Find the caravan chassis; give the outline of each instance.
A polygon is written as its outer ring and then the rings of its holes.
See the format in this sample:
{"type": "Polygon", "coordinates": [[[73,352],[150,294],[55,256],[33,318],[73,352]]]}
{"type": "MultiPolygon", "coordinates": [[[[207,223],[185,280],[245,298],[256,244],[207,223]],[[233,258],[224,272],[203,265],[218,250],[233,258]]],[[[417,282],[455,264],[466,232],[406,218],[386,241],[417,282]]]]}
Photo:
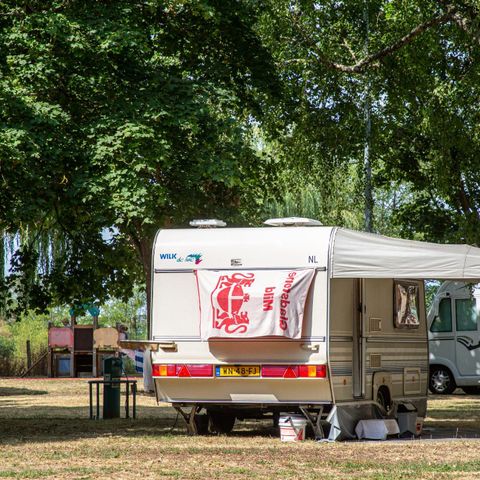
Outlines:
{"type": "Polygon", "coordinates": [[[218,413],[231,416],[235,419],[243,420],[247,419],[264,419],[271,418],[273,422],[274,427],[277,427],[281,412],[298,413],[303,414],[307,420],[314,434],[315,439],[318,440],[325,438],[324,430],[322,424],[330,411],[332,404],[306,405],[254,405],[250,404],[243,407],[227,405],[209,404],[188,404],[174,403],[172,406],[185,421],[188,435],[195,435],[207,433],[229,433],[230,427],[222,431],[221,425],[213,425],[209,424],[209,417],[218,413]],[[201,412],[204,409],[208,412],[202,416],[201,412]],[[184,412],[183,408],[191,409],[184,412]],[[202,421],[202,417],[205,417],[205,421],[202,421]],[[271,412],[271,417],[267,416],[271,412]]]}

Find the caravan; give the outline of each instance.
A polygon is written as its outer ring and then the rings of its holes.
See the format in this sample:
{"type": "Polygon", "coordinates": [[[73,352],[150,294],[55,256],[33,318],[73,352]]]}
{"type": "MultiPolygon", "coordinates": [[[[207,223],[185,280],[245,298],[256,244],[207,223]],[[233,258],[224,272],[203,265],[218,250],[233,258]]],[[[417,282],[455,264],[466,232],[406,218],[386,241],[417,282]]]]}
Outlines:
{"type": "Polygon", "coordinates": [[[461,246],[445,246],[395,239],[333,227],[325,227],[307,219],[276,219],[269,222],[270,228],[201,228],[160,230],[156,236],[153,252],[151,334],[150,342],[153,378],[158,401],[169,402],[183,415],[192,434],[208,429],[219,432],[229,432],[237,419],[270,417],[277,422],[280,412],[302,413],[309,420],[318,438],[323,435],[321,424],[326,420],[332,425],[331,438],[351,437],[357,420],[393,415],[400,404],[414,405],[420,418],[425,416],[429,375],[427,329],[423,278],[471,278],[480,273],[480,250],[461,246]]]}

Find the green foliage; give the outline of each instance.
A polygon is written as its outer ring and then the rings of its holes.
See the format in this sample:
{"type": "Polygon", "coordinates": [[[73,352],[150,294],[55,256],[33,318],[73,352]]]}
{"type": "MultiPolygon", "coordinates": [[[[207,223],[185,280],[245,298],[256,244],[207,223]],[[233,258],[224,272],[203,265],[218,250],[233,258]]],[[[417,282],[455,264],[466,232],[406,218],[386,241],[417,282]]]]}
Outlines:
{"type": "Polygon", "coordinates": [[[0,336],[0,358],[7,358],[12,356],[15,350],[15,346],[12,338],[11,338],[4,336],[0,336]]]}
{"type": "MultiPolygon", "coordinates": [[[[69,319],[69,306],[51,308],[50,314],[39,314],[32,310],[27,311],[20,316],[17,322],[10,322],[0,319],[0,358],[8,358],[18,373],[26,369],[26,341],[30,341],[32,357],[34,360],[46,351],[48,344],[48,326],[49,322],[57,326],[63,326],[62,320],[69,319]]],[[[125,302],[118,299],[112,299],[100,307],[99,325],[115,327],[118,322],[128,326],[129,339],[146,339],[146,318],[144,313],[146,300],[145,294],[139,287],[135,287],[133,296],[125,302]]],[[[78,324],[92,324],[92,316],[88,314],[78,318],[78,324]]]]}
{"type": "Polygon", "coordinates": [[[75,299],[81,303],[90,302],[94,300],[103,301],[113,295],[128,298],[134,280],[138,275],[139,268],[133,261],[130,249],[126,244],[116,241],[106,242],[97,231],[93,231],[87,227],[77,233],[62,238],[60,234],[54,230],[46,233],[41,231],[30,234],[34,228],[25,230],[15,235],[18,245],[11,248],[8,274],[0,282],[0,293],[5,299],[8,312],[17,316],[32,306],[40,313],[50,305],[60,305],[69,304],[75,299]]]}
{"type": "Polygon", "coordinates": [[[10,273],[0,275],[0,296],[7,297],[7,308],[18,313],[34,306],[43,311],[48,305],[68,303],[74,298],[82,302],[130,297],[134,284],[150,279],[151,247],[156,228],[185,225],[193,217],[221,217],[235,225],[256,224],[268,213],[316,216],[324,222],[359,228],[363,224],[364,150],[368,139],[371,148],[376,230],[394,235],[440,241],[480,242],[480,147],[478,131],[480,12],[475,1],[385,0],[326,2],[279,0],[225,2],[220,0],[70,1],[10,1],[3,1],[0,29],[0,231],[21,240],[10,273]],[[366,139],[365,104],[371,102],[372,138],[366,139]],[[111,228],[108,240],[101,234],[111,228]]]}
{"type": "MultiPolygon", "coordinates": [[[[372,136],[370,142],[376,203],[375,210],[376,230],[390,234],[441,241],[479,242],[479,148],[477,130],[478,119],[479,65],[478,3],[466,1],[414,2],[372,0],[365,2],[351,0],[343,2],[272,1],[259,27],[279,66],[284,89],[287,93],[272,110],[267,131],[277,139],[285,155],[304,167],[304,172],[311,177],[316,165],[318,173],[313,183],[324,197],[335,176],[338,186],[349,197],[352,180],[357,183],[357,200],[363,179],[362,167],[365,138],[364,108],[367,90],[371,99],[372,136]],[[346,165],[357,165],[357,175],[344,175],[346,165]],[[415,29],[419,32],[402,43],[399,39],[408,37],[415,29]],[[375,60],[366,60],[368,54],[376,55],[375,60]]],[[[331,202],[332,213],[338,210],[337,194],[331,202]]],[[[361,205],[356,206],[357,215],[361,215],[361,205]]]]}
{"type": "Polygon", "coordinates": [[[284,181],[285,189],[283,193],[266,204],[266,214],[270,217],[279,217],[298,216],[316,219],[320,220],[324,225],[340,225],[355,229],[361,229],[362,225],[361,199],[357,190],[357,185],[355,181],[356,174],[354,166],[347,165],[342,169],[338,168],[333,176],[326,171],[324,175],[314,170],[306,177],[294,172],[289,172],[284,181]],[[315,183],[316,179],[329,177],[329,181],[315,183]]]}
{"type": "Polygon", "coordinates": [[[442,282],[433,280],[430,280],[425,282],[425,294],[426,312],[428,313],[433,304],[433,301],[436,294],[442,282]]]}
{"type": "Polygon", "coordinates": [[[227,216],[242,223],[248,219],[237,212],[255,212],[251,205],[263,202],[257,184],[269,173],[251,146],[249,113],[261,114],[266,100],[278,94],[275,67],[253,26],[259,10],[255,2],[192,1],[100,1],[88,4],[80,0],[68,2],[4,2],[0,25],[0,120],[0,228],[15,233],[27,225],[36,236],[48,232],[53,236],[54,260],[48,273],[38,274],[39,246],[36,240],[24,241],[14,260],[14,269],[2,288],[11,295],[8,307],[19,312],[31,305],[44,310],[48,304],[96,298],[104,302],[110,297],[129,297],[134,283],[149,278],[151,245],[156,228],[167,224],[184,224],[194,216],[227,216]],[[112,227],[116,234],[107,242],[100,232],[112,227]]]}
{"type": "Polygon", "coordinates": [[[146,339],[147,332],[146,329],[147,325],[146,310],[146,294],[138,286],[134,288],[134,295],[125,302],[114,298],[101,307],[101,312],[99,318],[99,324],[102,326],[108,326],[115,327],[119,322],[128,328],[128,339],[146,339]]]}
{"type": "Polygon", "coordinates": [[[12,323],[8,327],[8,329],[13,347],[12,357],[16,360],[20,360],[26,362],[26,341],[30,341],[32,355],[33,359],[46,350],[48,342],[48,323],[51,319],[50,315],[40,315],[28,310],[21,318],[22,321],[12,323]]]}

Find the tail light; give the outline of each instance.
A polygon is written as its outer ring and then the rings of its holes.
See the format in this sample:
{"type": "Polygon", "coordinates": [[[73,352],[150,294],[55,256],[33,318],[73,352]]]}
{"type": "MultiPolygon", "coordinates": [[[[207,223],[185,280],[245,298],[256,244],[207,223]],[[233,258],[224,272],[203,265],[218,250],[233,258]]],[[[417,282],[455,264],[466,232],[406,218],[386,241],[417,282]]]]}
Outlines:
{"type": "Polygon", "coordinates": [[[326,365],[262,365],[262,377],[269,378],[326,378],[326,365]]]}
{"type": "Polygon", "coordinates": [[[292,367],[284,365],[263,365],[261,371],[262,377],[279,378],[284,378],[288,370],[290,374],[288,378],[296,378],[298,375],[295,370],[299,370],[296,366],[292,367]]]}
{"type": "Polygon", "coordinates": [[[158,376],[167,377],[176,376],[176,365],[165,365],[153,364],[152,367],[152,376],[158,376]]]}
{"type": "Polygon", "coordinates": [[[300,365],[299,368],[299,377],[306,378],[314,377],[317,378],[326,378],[326,365],[300,365]]]}
{"type": "MultiPolygon", "coordinates": [[[[327,374],[327,370],[326,365],[261,365],[261,376],[264,378],[326,378],[327,374]]],[[[210,364],[152,364],[152,377],[213,377],[214,373],[214,366],[210,364]]]]}
{"type": "MultiPolygon", "coordinates": [[[[205,364],[192,364],[190,365],[183,365],[184,370],[187,370],[191,377],[212,377],[213,375],[213,365],[205,364]]],[[[180,371],[179,376],[181,376],[180,374],[181,372],[180,371]]]]}
{"type": "Polygon", "coordinates": [[[213,377],[213,365],[203,364],[152,364],[152,376],[157,377],[213,377]]]}

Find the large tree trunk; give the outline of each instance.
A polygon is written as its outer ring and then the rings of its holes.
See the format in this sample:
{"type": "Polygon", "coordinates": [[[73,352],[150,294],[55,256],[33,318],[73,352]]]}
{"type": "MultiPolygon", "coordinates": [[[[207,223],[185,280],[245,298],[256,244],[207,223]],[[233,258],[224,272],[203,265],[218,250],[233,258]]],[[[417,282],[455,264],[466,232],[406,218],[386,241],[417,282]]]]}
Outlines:
{"type": "Polygon", "coordinates": [[[153,240],[142,229],[139,225],[134,232],[129,232],[130,238],[134,246],[143,269],[146,289],[146,300],[147,334],[147,339],[151,340],[151,320],[152,278],[151,279],[152,271],[152,248],[153,240]]]}
{"type": "Polygon", "coordinates": [[[147,339],[151,340],[151,310],[152,288],[152,241],[149,239],[140,239],[140,255],[144,273],[144,277],[146,282],[146,304],[147,326],[147,339]]]}

